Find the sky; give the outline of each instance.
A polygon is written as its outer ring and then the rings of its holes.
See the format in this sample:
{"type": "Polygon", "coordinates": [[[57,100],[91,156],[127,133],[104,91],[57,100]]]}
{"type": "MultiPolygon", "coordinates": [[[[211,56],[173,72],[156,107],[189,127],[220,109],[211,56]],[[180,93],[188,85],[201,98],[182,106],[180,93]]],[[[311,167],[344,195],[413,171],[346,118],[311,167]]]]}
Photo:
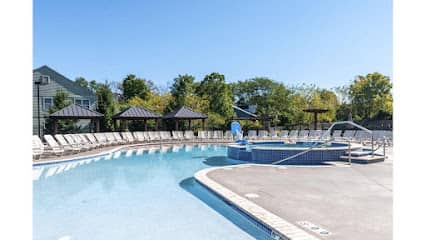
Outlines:
{"type": "Polygon", "coordinates": [[[152,81],[162,88],[168,87],[179,74],[191,74],[200,82],[207,73],[218,72],[224,74],[227,82],[234,82],[255,77],[268,77],[287,85],[312,84],[325,88],[331,88],[348,84],[355,76],[377,71],[392,78],[392,0],[265,0],[213,0],[207,1],[191,0],[169,1],[128,1],[87,0],[59,1],[33,0],[33,68],[47,65],[71,79],[81,76],[89,80],[106,81],[120,81],[129,73],[152,81]]]}

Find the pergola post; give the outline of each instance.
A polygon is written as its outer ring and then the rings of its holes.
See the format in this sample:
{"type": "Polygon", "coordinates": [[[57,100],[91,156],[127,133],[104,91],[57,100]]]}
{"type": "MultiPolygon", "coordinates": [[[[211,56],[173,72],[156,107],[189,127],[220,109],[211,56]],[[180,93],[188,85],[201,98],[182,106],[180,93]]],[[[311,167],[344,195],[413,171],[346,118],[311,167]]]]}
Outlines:
{"type": "Polygon", "coordinates": [[[189,130],[191,130],[191,119],[189,119],[189,130]]]}
{"type": "Polygon", "coordinates": [[[147,131],[147,121],[148,120],[144,119],[144,130],[147,131]]]}
{"type": "Polygon", "coordinates": [[[124,128],[123,131],[128,131],[128,120],[127,119],[122,122],[124,122],[123,127],[124,128]]]}
{"type": "Polygon", "coordinates": [[[156,121],[156,125],[155,130],[158,131],[159,127],[160,119],[157,119],[156,121]]]}
{"type": "Polygon", "coordinates": [[[54,119],[53,130],[53,131],[54,136],[57,132],[58,128],[58,120],[56,119],[54,119]]]}
{"type": "Polygon", "coordinates": [[[100,132],[100,120],[98,117],[95,121],[95,126],[96,124],[95,128],[95,132],[100,132]]]}
{"type": "Polygon", "coordinates": [[[314,112],[314,130],[317,130],[317,125],[318,119],[317,116],[318,118],[318,113],[316,112],[314,112]]]}
{"type": "Polygon", "coordinates": [[[177,131],[179,127],[179,121],[177,118],[175,121],[175,130],[177,131]]]}
{"type": "Polygon", "coordinates": [[[324,113],[329,111],[328,109],[324,109],[311,108],[309,109],[305,109],[302,111],[306,112],[315,114],[314,115],[314,130],[317,130],[318,120],[318,114],[324,113]]]}
{"type": "Polygon", "coordinates": [[[202,129],[205,130],[205,119],[202,119],[202,129]]]}

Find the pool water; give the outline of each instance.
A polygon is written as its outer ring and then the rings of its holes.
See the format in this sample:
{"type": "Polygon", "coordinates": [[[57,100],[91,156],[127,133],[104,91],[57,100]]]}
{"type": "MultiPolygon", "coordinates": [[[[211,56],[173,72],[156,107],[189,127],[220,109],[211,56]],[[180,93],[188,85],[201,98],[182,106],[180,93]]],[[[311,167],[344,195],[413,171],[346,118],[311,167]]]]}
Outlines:
{"type": "Polygon", "coordinates": [[[214,145],[208,146],[185,146],[159,150],[118,152],[108,156],[68,163],[37,166],[33,167],[34,178],[33,183],[33,239],[58,239],[62,240],[87,239],[212,239],[271,239],[266,232],[257,227],[254,223],[198,183],[193,177],[195,172],[208,167],[229,165],[242,163],[226,158],[226,147],[214,145]]]}

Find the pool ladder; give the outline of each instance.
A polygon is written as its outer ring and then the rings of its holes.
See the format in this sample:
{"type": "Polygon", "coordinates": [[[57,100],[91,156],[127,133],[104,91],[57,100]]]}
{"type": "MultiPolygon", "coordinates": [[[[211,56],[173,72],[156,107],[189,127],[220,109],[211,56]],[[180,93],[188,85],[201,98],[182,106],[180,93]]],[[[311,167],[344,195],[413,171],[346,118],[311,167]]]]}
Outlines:
{"type": "MultiPolygon", "coordinates": [[[[371,140],[372,146],[372,152],[376,151],[378,149],[374,150],[374,145],[373,132],[370,130],[362,126],[351,121],[337,121],[339,122],[335,122],[320,136],[319,140],[324,139],[325,139],[326,136],[330,134],[332,129],[337,125],[339,125],[348,124],[356,127],[370,134],[371,134],[372,142],[371,140]]],[[[330,138],[321,143],[320,142],[316,142],[306,150],[295,154],[286,158],[272,162],[272,164],[276,165],[294,158],[312,151],[313,148],[317,147],[321,147],[326,145],[334,139],[330,138]]],[[[348,163],[351,164],[351,160],[352,156],[351,151],[352,151],[351,147],[351,143],[350,139],[345,139],[348,143],[348,163]]]]}

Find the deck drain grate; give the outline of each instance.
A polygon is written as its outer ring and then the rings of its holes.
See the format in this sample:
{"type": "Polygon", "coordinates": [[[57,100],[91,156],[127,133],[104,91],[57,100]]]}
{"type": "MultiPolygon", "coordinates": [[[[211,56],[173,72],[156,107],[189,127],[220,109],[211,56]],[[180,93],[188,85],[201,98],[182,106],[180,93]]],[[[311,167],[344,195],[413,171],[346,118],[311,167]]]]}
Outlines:
{"type": "Polygon", "coordinates": [[[331,232],[308,221],[300,221],[296,223],[304,228],[309,230],[321,236],[327,236],[331,235],[331,232]]]}

